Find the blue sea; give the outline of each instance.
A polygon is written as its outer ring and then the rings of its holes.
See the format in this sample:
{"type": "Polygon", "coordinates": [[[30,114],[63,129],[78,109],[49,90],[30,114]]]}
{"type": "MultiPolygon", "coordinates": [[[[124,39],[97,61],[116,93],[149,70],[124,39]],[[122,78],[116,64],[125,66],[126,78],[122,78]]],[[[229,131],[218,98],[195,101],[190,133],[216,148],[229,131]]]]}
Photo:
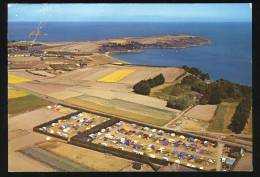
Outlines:
{"type": "Polygon", "coordinates": [[[241,84],[252,85],[252,23],[205,23],[153,23],[122,23],[94,22],[50,23],[29,22],[23,23],[10,22],[8,25],[8,40],[34,40],[27,35],[32,31],[38,28],[49,35],[37,38],[38,41],[73,41],[96,40],[134,36],[168,35],[181,34],[198,35],[211,41],[211,44],[205,46],[181,49],[146,49],[141,53],[128,53],[114,54],[114,56],[131,63],[138,64],[142,64],[166,66],[180,66],[184,65],[197,67],[203,71],[209,73],[212,79],[218,79],[223,78],[241,84]]]}

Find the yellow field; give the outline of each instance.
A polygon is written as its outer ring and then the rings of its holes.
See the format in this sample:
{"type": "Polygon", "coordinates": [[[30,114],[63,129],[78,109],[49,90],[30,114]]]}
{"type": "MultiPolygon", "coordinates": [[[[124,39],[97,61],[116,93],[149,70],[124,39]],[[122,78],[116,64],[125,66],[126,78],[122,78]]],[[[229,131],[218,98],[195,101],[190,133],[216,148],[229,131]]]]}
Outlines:
{"type": "Polygon", "coordinates": [[[32,81],[28,79],[23,77],[13,75],[13,74],[8,73],[8,84],[12,84],[26,82],[32,81]]]}
{"type": "Polygon", "coordinates": [[[29,93],[23,91],[9,90],[8,91],[8,99],[18,98],[19,97],[23,97],[29,95],[29,93]]]}
{"type": "Polygon", "coordinates": [[[130,74],[136,71],[132,69],[122,69],[115,71],[112,73],[103,77],[96,81],[103,82],[117,82],[121,80],[130,74]]]}

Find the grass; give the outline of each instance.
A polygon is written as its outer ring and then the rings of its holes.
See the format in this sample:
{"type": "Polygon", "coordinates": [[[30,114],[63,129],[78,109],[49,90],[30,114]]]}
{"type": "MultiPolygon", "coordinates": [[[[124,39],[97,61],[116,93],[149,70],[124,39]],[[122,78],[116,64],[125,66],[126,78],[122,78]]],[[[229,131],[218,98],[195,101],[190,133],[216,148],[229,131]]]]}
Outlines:
{"type": "Polygon", "coordinates": [[[154,91],[151,95],[156,97],[160,99],[166,100],[166,101],[170,99],[171,98],[176,98],[183,95],[187,95],[191,93],[190,89],[186,88],[178,88],[178,93],[176,92],[174,96],[173,92],[176,90],[176,86],[177,87],[174,82],[173,84],[167,84],[167,86],[166,86],[160,90],[154,91]]]}
{"type": "Polygon", "coordinates": [[[165,124],[170,121],[167,119],[163,119],[153,118],[153,117],[135,113],[134,112],[130,112],[123,110],[118,109],[114,107],[104,106],[100,104],[94,103],[89,101],[83,100],[76,98],[69,98],[63,101],[84,108],[96,111],[121,117],[126,119],[138,121],[145,123],[153,124],[154,125],[161,126],[165,124]]]}
{"type": "Polygon", "coordinates": [[[209,127],[208,130],[213,131],[219,132],[223,130],[224,126],[224,118],[227,111],[227,106],[222,104],[220,104],[217,109],[215,113],[215,115],[212,122],[209,127]]]}
{"type": "Polygon", "coordinates": [[[51,103],[47,101],[30,94],[30,95],[25,96],[16,98],[8,99],[8,114],[12,114],[13,115],[24,112],[33,110],[47,105],[51,103]]]}
{"type": "Polygon", "coordinates": [[[110,74],[103,77],[97,80],[99,82],[110,82],[115,83],[121,80],[130,74],[136,71],[132,69],[121,69],[116,71],[115,71],[110,74]]]}
{"type": "Polygon", "coordinates": [[[22,97],[29,95],[30,94],[24,91],[10,90],[8,90],[8,99],[10,99],[22,97]]]}
{"type": "Polygon", "coordinates": [[[252,120],[253,122],[252,117],[252,109],[251,109],[248,119],[248,121],[243,131],[242,130],[242,134],[247,135],[252,135],[252,120]]]}
{"type": "Polygon", "coordinates": [[[28,79],[23,77],[18,76],[8,73],[8,84],[13,84],[27,82],[32,81],[28,79]]]}
{"type": "MultiPolygon", "coordinates": [[[[159,86],[152,88],[151,91],[150,95],[154,97],[156,97],[160,99],[166,100],[166,101],[172,98],[177,97],[173,95],[172,92],[174,89],[176,84],[181,82],[181,80],[186,76],[190,74],[185,72],[180,76],[173,82],[169,83],[165,83],[159,86]]],[[[182,95],[186,95],[190,93],[191,92],[190,90],[186,88],[183,88],[179,91],[181,91],[178,96],[182,95]]]]}
{"type": "Polygon", "coordinates": [[[232,117],[235,112],[236,108],[238,104],[237,102],[230,103],[226,102],[222,102],[218,107],[216,111],[215,115],[212,122],[211,123],[208,129],[210,131],[220,132],[231,133],[231,132],[228,128],[228,126],[231,122],[232,117]]]}

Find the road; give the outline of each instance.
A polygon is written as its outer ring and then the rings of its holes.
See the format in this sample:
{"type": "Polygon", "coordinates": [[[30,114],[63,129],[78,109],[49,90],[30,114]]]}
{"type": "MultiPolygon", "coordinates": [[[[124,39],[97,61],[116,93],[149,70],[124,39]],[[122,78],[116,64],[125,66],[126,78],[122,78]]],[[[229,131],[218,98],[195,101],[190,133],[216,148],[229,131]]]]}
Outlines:
{"type": "Polygon", "coordinates": [[[187,112],[195,106],[196,105],[192,105],[190,106],[180,113],[172,120],[163,126],[165,128],[166,128],[174,122],[176,121],[180,118],[187,112]]]}

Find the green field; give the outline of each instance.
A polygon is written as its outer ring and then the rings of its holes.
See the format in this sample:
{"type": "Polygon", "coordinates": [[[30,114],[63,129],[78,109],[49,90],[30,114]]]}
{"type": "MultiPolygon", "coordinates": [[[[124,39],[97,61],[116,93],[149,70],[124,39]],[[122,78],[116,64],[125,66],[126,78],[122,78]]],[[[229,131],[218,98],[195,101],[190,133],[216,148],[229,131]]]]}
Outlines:
{"type": "Polygon", "coordinates": [[[64,101],[70,104],[72,104],[80,107],[108,114],[125,118],[130,120],[134,120],[159,126],[161,126],[167,123],[175,117],[175,115],[171,112],[165,110],[153,109],[143,105],[129,102],[121,100],[108,100],[99,98],[95,98],[90,96],[81,96],[79,97],[69,98],[65,100],[64,101]]]}
{"type": "Polygon", "coordinates": [[[171,98],[175,98],[182,95],[186,95],[190,93],[191,92],[189,88],[182,88],[178,89],[178,93],[175,93],[174,95],[173,91],[176,91],[176,84],[181,82],[182,78],[190,74],[186,73],[183,73],[178,79],[173,82],[169,83],[165,83],[161,85],[155,87],[151,89],[151,91],[150,95],[156,97],[160,99],[169,100],[171,98]]]}
{"type": "Polygon", "coordinates": [[[231,122],[232,117],[236,109],[238,103],[236,102],[228,103],[230,102],[222,102],[218,107],[216,111],[215,115],[212,122],[211,123],[208,129],[209,131],[222,132],[228,133],[232,132],[228,129],[228,126],[231,122]]]}
{"type": "Polygon", "coordinates": [[[220,104],[217,108],[216,113],[215,111],[215,115],[212,122],[209,127],[208,130],[213,131],[214,131],[218,132],[223,130],[224,126],[224,120],[227,110],[227,106],[222,104],[220,104]]]}
{"type": "Polygon", "coordinates": [[[27,96],[10,99],[8,99],[8,114],[10,114],[12,115],[24,112],[33,110],[37,108],[45,106],[51,103],[47,101],[33,95],[27,95],[27,96]]]}

